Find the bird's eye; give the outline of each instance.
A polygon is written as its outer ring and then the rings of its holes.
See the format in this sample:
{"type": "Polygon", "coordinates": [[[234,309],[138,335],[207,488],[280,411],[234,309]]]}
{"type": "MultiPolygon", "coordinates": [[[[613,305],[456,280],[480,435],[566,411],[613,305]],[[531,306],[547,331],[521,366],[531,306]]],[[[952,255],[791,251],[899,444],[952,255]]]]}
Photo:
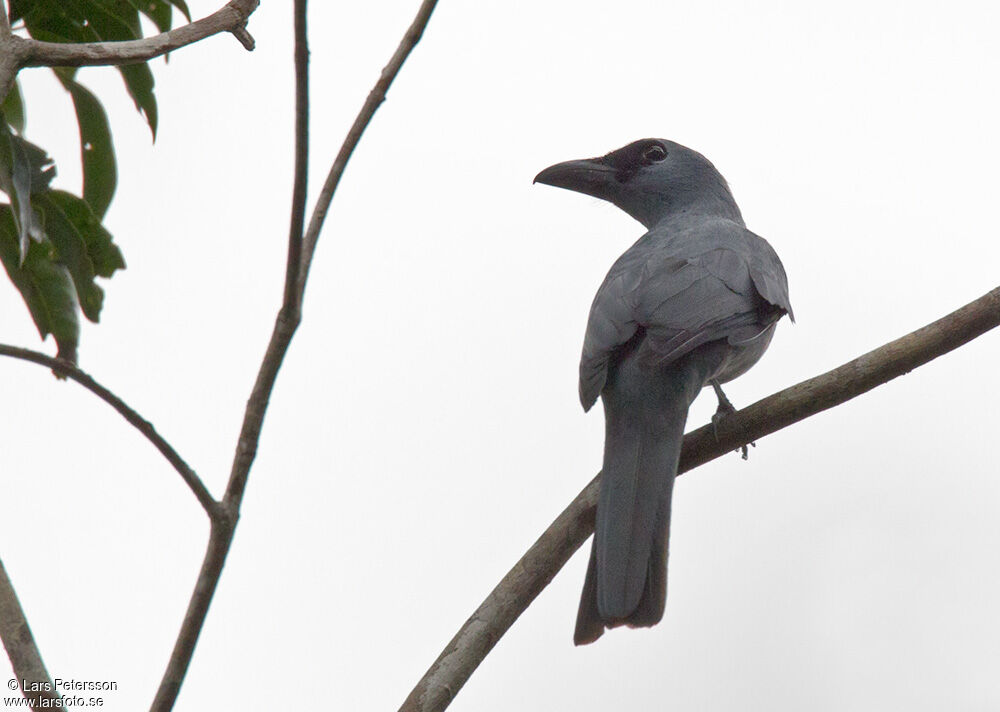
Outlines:
{"type": "Polygon", "coordinates": [[[665,148],[658,144],[652,144],[642,151],[642,159],[648,164],[662,161],[667,157],[667,152],[665,148]]]}

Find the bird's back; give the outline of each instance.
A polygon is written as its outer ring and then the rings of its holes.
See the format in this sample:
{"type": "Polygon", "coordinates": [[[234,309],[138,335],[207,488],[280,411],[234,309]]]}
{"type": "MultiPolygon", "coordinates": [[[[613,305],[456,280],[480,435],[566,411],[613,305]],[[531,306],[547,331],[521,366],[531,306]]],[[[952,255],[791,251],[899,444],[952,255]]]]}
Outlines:
{"type": "MultiPolygon", "coordinates": [[[[790,313],[784,269],[770,245],[733,219],[698,215],[682,215],[665,220],[646,233],[614,263],[595,297],[588,322],[580,368],[580,394],[585,407],[591,406],[598,396],[617,352],[642,329],[642,359],[648,363],[670,363],[710,340],[748,341],[767,330],[785,311],[790,313]]],[[[736,377],[727,373],[722,380],[736,377]]]]}

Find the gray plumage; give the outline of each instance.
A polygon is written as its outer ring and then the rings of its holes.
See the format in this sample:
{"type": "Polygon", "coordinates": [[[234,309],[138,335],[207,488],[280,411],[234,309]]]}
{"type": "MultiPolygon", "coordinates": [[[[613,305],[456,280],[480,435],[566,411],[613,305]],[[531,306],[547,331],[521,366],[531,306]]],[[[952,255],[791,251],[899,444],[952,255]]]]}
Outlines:
{"type": "Polygon", "coordinates": [[[592,642],[613,626],[654,626],[663,616],[666,592],[666,563],[672,491],[688,409],[704,385],[728,382],[747,371],[767,349],[777,321],[786,313],[793,318],[784,268],[770,244],[747,229],[725,180],[701,154],[669,141],[645,138],[600,158],[560,163],[541,172],[535,181],[582,192],[614,203],[649,230],[612,265],[592,304],[580,366],[579,396],[586,411],[602,397],[606,425],[604,458],[593,545],[574,636],[577,645],[592,642]]]}

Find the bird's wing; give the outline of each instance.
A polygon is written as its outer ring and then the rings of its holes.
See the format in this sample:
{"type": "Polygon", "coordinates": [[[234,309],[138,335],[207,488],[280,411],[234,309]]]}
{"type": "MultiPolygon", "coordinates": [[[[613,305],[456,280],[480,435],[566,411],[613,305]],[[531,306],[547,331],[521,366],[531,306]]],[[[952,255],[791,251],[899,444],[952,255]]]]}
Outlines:
{"type": "Polygon", "coordinates": [[[700,224],[697,230],[667,238],[649,234],[639,241],[615,263],[595,297],[585,337],[580,369],[580,396],[585,410],[593,405],[604,386],[610,364],[618,350],[641,333],[640,355],[645,362],[671,362],[708,341],[726,338],[735,343],[753,339],[791,309],[787,298],[787,282],[780,261],[765,241],[734,222],[722,221],[700,224]]]}
{"type": "Polygon", "coordinates": [[[594,298],[585,335],[580,370],[579,395],[585,410],[590,410],[604,386],[611,355],[634,337],[640,326],[637,320],[637,294],[641,277],[642,262],[634,247],[621,256],[612,267],[594,298]]]}
{"type": "Polygon", "coordinates": [[[763,238],[744,228],[743,236],[748,248],[750,273],[755,286],[762,297],[770,303],[789,315],[790,319],[794,322],[794,314],[790,303],[787,278],[784,268],[777,254],[769,243],[763,238]]]}

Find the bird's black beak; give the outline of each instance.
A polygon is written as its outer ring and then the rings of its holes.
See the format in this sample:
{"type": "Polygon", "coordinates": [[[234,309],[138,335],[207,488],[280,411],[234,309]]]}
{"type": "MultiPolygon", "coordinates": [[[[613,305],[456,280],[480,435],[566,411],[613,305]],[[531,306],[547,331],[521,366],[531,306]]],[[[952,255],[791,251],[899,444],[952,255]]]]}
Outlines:
{"type": "Polygon", "coordinates": [[[582,193],[606,200],[610,200],[617,182],[615,178],[615,169],[598,159],[584,159],[562,162],[549,167],[540,172],[534,179],[533,183],[541,183],[582,193]]]}

